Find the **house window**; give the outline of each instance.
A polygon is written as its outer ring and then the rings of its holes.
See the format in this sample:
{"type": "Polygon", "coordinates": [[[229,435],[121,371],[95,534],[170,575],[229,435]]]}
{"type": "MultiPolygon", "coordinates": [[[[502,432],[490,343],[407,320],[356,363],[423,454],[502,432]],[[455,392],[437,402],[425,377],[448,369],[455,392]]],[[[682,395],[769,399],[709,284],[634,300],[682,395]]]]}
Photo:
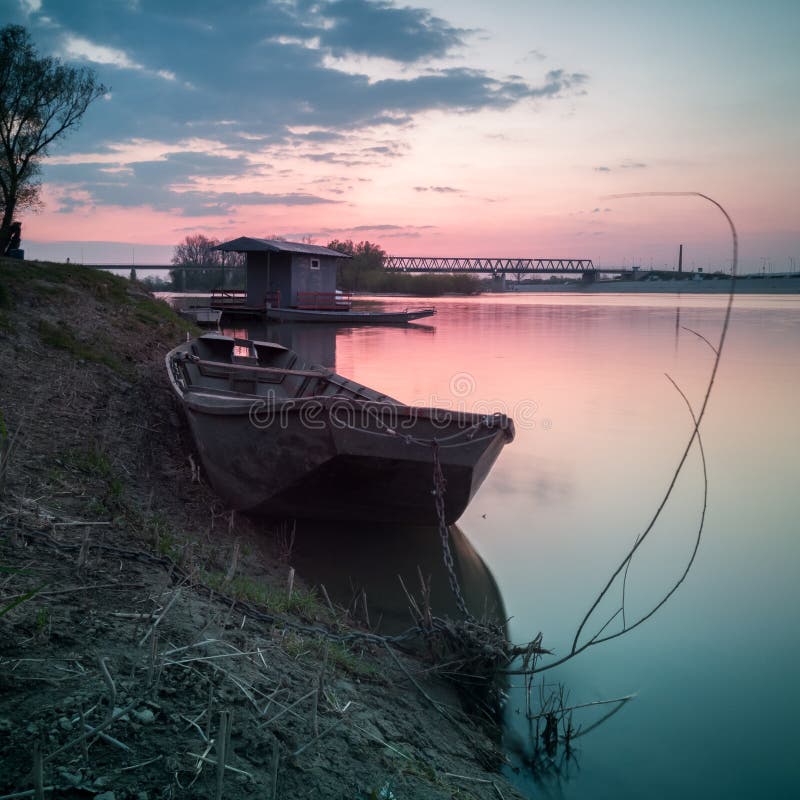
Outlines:
{"type": "Polygon", "coordinates": [[[310,269],[313,270],[319,270],[320,268],[320,259],[316,258],[311,258],[310,263],[310,269]]]}

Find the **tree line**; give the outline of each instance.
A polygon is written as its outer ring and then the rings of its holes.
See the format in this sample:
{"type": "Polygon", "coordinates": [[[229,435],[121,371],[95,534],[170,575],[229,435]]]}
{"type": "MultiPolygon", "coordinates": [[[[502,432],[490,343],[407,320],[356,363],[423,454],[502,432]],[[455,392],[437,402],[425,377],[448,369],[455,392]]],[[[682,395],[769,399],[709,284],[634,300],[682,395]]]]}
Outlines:
{"type": "Polygon", "coordinates": [[[480,292],[481,286],[479,279],[473,275],[465,274],[430,274],[424,275],[401,273],[390,273],[385,270],[385,261],[387,254],[380,245],[366,241],[355,243],[351,240],[340,241],[335,239],[327,243],[327,247],[351,256],[351,258],[340,262],[337,271],[337,286],[343,290],[355,292],[416,294],[422,296],[435,296],[447,293],[472,294],[480,292]]]}
{"type": "MultiPolygon", "coordinates": [[[[386,251],[378,244],[367,241],[333,240],[327,242],[327,247],[351,257],[340,261],[337,267],[337,288],[350,292],[416,294],[422,296],[434,296],[447,293],[474,294],[481,290],[481,283],[474,275],[454,274],[419,275],[385,272],[386,251]]],[[[156,288],[180,291],[211,291],[218,288],[233,289],[245,289],[245,254],[225,253],[214,249],[221,243],[216,239],[196,234],[188,236],[175,247],[171,262],[176,268],[170,271],[170,281],[151,279],[145,281],[156,288]]],[[[273,235],[265,237],[274,241],[283,238],[273,235]]]]}

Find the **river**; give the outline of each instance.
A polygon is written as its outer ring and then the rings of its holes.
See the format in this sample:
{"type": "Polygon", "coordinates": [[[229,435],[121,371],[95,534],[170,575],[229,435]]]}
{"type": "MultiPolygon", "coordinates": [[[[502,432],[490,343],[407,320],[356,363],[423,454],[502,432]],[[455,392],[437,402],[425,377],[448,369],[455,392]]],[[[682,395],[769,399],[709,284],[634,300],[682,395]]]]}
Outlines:
{"type": "MultiPolygon", "coordinates": [[[[661,503],[693,428],[690,414],[671,377],[697,412],[707,387],[725,311],[725,296],[517,294],[431,300],[438,312],[425,326],[340,328],[238,326],[236,333],[287,339],[307,356],[407,403],[505,411],[516,419],[517,432],[458,525],[497,580],[514,641],[528,641],[540,631],[554,658],[567,654],[580,620],[661,503]]],[[[708,505],[698,555],[684,583],[652,618],[625,636],[593,647],[543,675],[549,689],[561,683],[571,705],[636,694],[618,713],[577,740],[570,759],[562,751],[534,772],[524,765],[528,730],[523,679],[513,678],[506,710],[506,740],[512,763],[507,775],[527,796],[575,798],[795,798],[800,779],[796,726],[800,713],[800,694],[795,675],[800,653],[800,539],[796,530],[800,512],[800,298],[789,296],[738,296],[702,431],[708,472],[708,505]]],[[[627,571],[625,613],[629,623],[657,603],[683,571],[693,549],[702,514],[704,490],[701,456],[694,446],[664,510],[627,571]]],[[[392,578],[394,545],[382,545],[376,533],[364,568],[392,578]]],[[[587,623],[583,639],[600,629],[621,603],[619,584],[587,623]]],[[[346,558],[325,560],[343,582],[366,555],[357,544],[346,558]]],[[[609,705],[574,712],[573,725],[587,729],[609,705]]],[[[392,298],[387,309],[418,304],[392,298]]],[[[621,622],[619,614],[605,632],[621,622]]]]}

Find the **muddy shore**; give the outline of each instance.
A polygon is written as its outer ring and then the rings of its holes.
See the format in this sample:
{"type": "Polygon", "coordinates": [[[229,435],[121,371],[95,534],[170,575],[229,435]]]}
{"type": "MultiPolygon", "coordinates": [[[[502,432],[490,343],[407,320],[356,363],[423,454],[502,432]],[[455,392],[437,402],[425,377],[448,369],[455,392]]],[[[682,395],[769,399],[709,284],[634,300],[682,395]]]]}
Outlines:
{"type": "Polygon", "coordinates": [[[438,673],[435,662],[369,631],[356,611],[334,604],[293,570],[289,524],[265,525],[229,512],[207,487],[168,389],[163,364],[164,354],[192,330],[165,304],[128,280],[78,267],[0,260],[0,537],[0,796],[42,788],[43,797],[153,800],[157,798],[437,798],[521,798],[499,773],[504,760],[492,721],[474,708],[467,714],[461,694],[438,673]]]}

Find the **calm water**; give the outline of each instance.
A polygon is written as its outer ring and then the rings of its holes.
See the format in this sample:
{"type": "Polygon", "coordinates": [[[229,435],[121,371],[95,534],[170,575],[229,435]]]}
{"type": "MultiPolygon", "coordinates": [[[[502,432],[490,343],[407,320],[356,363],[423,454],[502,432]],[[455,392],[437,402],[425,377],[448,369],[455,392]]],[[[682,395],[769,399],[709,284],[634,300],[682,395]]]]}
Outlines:
{"type": "MultiPolygon", "coordinates": [[[[585,611],[658,506],[689,436],[692,424],[683,400],[664,376],[668,372],[698,409],[714,358],[709,346],[682,326],[717,342],[726,297],[505,295],[466,299],[435,299],[438,313],[428,326],[263,330],[240,328],[238,332],[282,338],[314,359],[409,403],[507,411],[517,420],[517,438],[506,450],[458,525],[495,576],[509,615],[511,638],[523,642],[542,630],[545,645],[564,655],[585,611]]],[[[573,704],[638,693],[618,714],[579,740],[576,758],[536,780],[523,768],[508,774],[530,796],[581,798],[777,798],[798,796],[800,696],[796,676],[800,647],[800,543],[796,526],[800,515],[800,297],[738,297],[717,382],[702,429],[709,473],[708,510],[698,557],[685,583],[653,619],[623,638],[593,648],[546,675],[548,683],[563,683],[573,704]]],[[[629,618],[649,608],[680,574],[693,546],[702,507],[702,472],[695,448],[660,519],[629,572],[626,597],[629,618]]],[[[513,688],[507,710],[509,751],[526,739],[524,692],[513,688]]],[[[372,572],[381,561],[381,582],[392,580],[395,551],[374,545],[372,572]]],[[[327,567],[345,580],[362,548],[355,544],[343,564],[328,558],[327,567]]],[[[606,603],[586,629],[599,630],[615,606],[606,603]]],[[[589,725],[599,716],[576,711],[575,724],[589,725]]],[[[389,308],[410,304],[404,300],[385,303],[389,308]]]]}

